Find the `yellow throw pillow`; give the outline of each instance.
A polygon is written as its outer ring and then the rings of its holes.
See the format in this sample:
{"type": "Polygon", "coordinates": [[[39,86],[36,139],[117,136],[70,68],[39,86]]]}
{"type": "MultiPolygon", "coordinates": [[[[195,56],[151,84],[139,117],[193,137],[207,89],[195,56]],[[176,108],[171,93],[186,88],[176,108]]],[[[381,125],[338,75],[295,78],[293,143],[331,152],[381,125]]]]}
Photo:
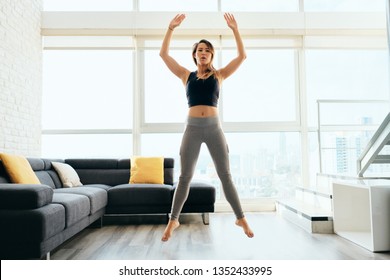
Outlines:
{"type": "Polygon", "coordinates": [[[130,180],[130,184],[164,184],[164,157],[140,157],[136,156],[132,157],[131,161],[130,180]]]}
{"type": "Polygon", "coordinates": [[[7,172],[12,182],[12,183],[25,184],[41,184],[38,178],[34,172],[30,164],[24,156],[11,155],[2,153],[1,152],[0,157],[7,172]]]}

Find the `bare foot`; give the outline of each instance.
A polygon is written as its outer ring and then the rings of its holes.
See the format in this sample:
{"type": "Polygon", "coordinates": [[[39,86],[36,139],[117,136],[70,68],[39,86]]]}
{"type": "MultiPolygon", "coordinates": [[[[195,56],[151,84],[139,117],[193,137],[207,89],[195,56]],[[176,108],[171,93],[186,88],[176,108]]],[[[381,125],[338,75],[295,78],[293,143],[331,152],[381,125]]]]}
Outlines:
{"type": "Polygon", "coordinates": [[[254,233],[253,232],[249,226],[245,218],[240,218],[242,219],[237,219],[235,223],[238,227],[239,226],[243,228],[245,234],[250,238],[254,237],[254,233]]]}
{"type": "Polygon", "coordinates": [[[166,227],[161,240],[165,242],[168,241],[172,234],[175,229],[179,227],[180,223],[176,220],[169,220],[169,221],[166,227]]]}

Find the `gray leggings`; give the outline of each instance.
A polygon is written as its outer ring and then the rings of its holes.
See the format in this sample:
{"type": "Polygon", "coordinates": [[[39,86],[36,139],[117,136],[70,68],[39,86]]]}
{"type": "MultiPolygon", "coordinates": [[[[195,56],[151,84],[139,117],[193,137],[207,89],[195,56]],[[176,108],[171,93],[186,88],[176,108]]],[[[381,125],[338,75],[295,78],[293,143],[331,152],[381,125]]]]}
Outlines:
{"type": "Polygon", "coordinates": [[[193,176],[202,143],[206,144],[213,160],[217,173],[222,183],[223,191],[228,202],[231,206],[235,214],[237,219],[243,218],[244,216],[236,189],[231,178],[229,163],[228,147],[218,117],[197,118],[193,117],[188,117],[187,124],[183,137],[180,149],[181,165],[181,173],[178,184],[174,195],[171,214],[171,220],[177,220],[189,193],[190,183],[193,176]]]}

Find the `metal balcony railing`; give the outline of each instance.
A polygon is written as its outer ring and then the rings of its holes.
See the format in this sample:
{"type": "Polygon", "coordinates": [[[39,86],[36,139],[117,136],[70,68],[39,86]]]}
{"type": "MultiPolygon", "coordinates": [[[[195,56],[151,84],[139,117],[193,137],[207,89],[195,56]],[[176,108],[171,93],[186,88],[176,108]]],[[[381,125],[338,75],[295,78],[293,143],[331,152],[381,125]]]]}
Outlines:
{"type": "Polygon", "coordinates": [[[364,173],[371,164],[390,164],[390,155],[385,154],[381,155],[379,154],[385,146],[390,145],[390,112],[388,114],[378,128],[373,136],[360,156],[357,160],[357,172],[359,177],[363,177],[364,173]]]}
{"type": "MultiPolygon", "coordinates": [[[[374,133],[361,154],[357,158],[357,172],[358,176],[363,177],[363,174],[371,164],[390,164],[390,155],[386,155],[380,154],[384,147],[390,144],[390,113],[387,113],[390,107],[389,100],[317,100],[318,118],[318,131],[319,163],[320,173],[324,173],[323,150],[336,149],[323,146],[322,133],[327,132],[365,131],[374,133]],[[350,111],[351,105],[356,106],[356,110],[352,112],[359,112],[359,108],[366,108],[366,114],[367,113],[375,115],[376,123],[362,124],[356,123],[345,123],[337,118],[337,124],[330,124],[329,121],[324,121],[323,110],[322,105],[327,105],[328,110],[336,112],[337,110],[342,111],[341,115],[348,114],[347,107],[350,111]],[[372,107],[380,109],[375,112],[372,112],[372,107]],[[386,116],[379,126],[379,123],[382,118],[381,116],[386,116]],[[377,104],[382,106],[377,107],[377,104]]],[[[348,150],[356,149],[347,146],[343,149],[348,150]]],[[[362,118],[366,116],[362,113],[362,118]]],[[[324,117],[329,116],[329,113],[324,117]]]]}

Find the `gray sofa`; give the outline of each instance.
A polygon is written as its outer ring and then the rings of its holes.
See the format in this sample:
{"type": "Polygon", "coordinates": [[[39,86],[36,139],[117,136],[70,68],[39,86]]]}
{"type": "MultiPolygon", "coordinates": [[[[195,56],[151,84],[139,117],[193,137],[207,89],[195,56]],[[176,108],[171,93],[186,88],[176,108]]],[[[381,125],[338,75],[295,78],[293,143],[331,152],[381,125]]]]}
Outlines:
{"type": "MultiPolygon", "coordinates": [[[[40,181],[40,185],[11,184],[3,165],[0,160],[0,259],[34,259],[49,258],[51,251],[73,236],[92,224],[103,226],[103,217],[110,215],[161,214],[169,215],[175,186],[173,180],[174,160],[170,158],[164,158],[164,184],[129,184],[130,172],[130,159],[65,159],[55,160],[35,158],[28,158],[29,162],[40,181]],[[53,161],[67,163],[75,169],[79,176],[83,186],[70,188],[64,188],[58,175],[51,163],[53,161]]],[[[214,212],[215,196],[215,188],[207,183],[191,183],[189,196],[183,208],[183,213],[202,213],[204,220],[204,224],[208,224],[208,213],[214,212]]]]}

